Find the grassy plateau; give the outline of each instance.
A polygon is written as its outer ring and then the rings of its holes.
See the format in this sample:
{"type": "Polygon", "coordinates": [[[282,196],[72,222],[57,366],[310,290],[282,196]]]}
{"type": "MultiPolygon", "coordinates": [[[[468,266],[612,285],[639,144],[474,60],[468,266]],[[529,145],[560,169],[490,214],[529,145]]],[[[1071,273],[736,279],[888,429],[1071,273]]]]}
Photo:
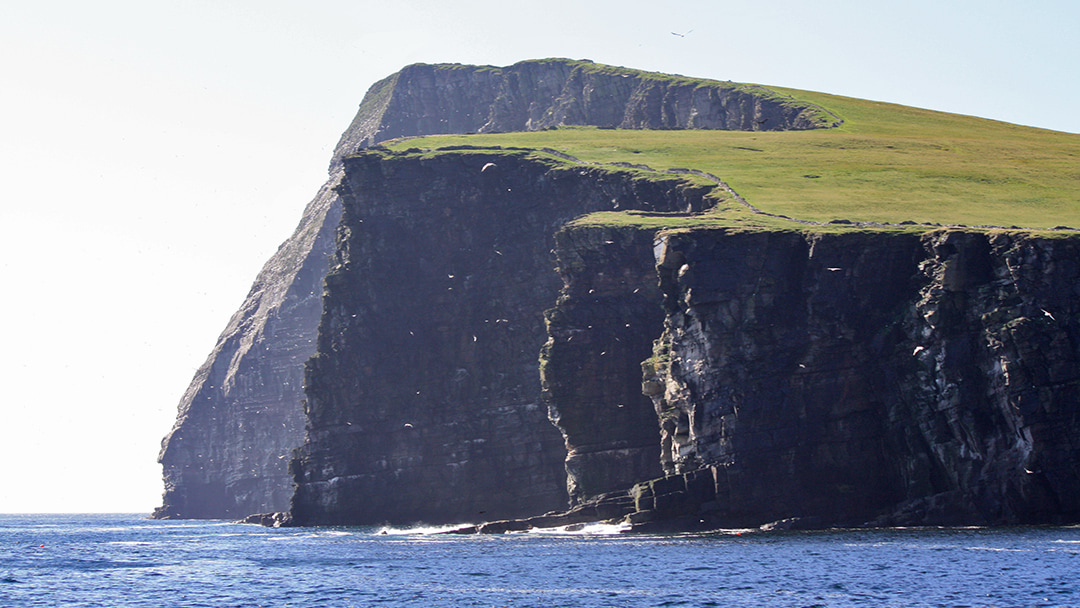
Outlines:
{"type": "MultiPolygon", "coordinates": [[[[928,224],[1015,227],[1038,230],[1064,226],[1080,228],[1080,135],[1019,126],[991,120],[798,90],[769,87],[774,92],[817,104],[844,120],[838,128],[797,131],[630,130],[566,127],[548,131],[432,136],[387,143],[393,149],[419,148],[433,150],[449,146],[495,146],[559,150],[589,163],[639,163],[658,170],[674,168],[698,169],[717,176],[752,205],[765,212],[820,223],[843,219],[857,223],[902,223],[928,224]]],[[[793,223],[752,213],[718,188],[716,209],[674,222],[683,225],[741,225],[762,228],[794,228],[793,223]]],[[[657,220],[607,212],[584,221],[607,223],[650,223],[657,220]]],[[[832,224],[829,229],[859,229],[845,224],[832,224]]]]}

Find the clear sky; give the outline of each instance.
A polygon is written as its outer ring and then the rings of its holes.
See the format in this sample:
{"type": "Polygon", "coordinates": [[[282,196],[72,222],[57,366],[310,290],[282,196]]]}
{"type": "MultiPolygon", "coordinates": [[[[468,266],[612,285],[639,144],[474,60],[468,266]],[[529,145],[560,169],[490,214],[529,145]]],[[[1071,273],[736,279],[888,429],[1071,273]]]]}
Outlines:
{"type": "Polygon", "coordinates": [[[265,261],[291,232],[322,181],[333,147],[370,84],[413,62],[451,62],[507,65],[526,58],[567,57],[664,72],[807,89],[979,116],[1062,131],[1080,133],[1080,3],[1070,0],[910,0],[904,3],[857,0],[564,1],[282,0],[39,0],[5,3],[0,12],[0,317],[4,324],[0,367],[0,512],[148,512],[160,503],[161,485],[157,451],[175,416],[176,403],[265,261]]]}

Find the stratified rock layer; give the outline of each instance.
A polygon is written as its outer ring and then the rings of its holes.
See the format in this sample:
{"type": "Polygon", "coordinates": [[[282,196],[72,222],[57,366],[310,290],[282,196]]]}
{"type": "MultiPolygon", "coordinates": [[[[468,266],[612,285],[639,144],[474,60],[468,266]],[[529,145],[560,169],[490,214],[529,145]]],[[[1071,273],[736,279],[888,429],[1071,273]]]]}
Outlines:
{"type": "Polygon", "coordinates": [[[920,488],[925,479],[946,497],[926,505],[921,491],[908,491],[905,498],[918,499],[895,516],[893,521],[924,517],[967,522],[1074,522],[1080,519],[1080,244],[1076,238],[1034,238],[1014,233],[976,234],[947,232],[931,234],[923,240],[927,256],[919,269],[926,282],[917,301],[912,334],[918,366],[911,383],[916,389],[907,405],[919,413],[917,430],[905,426],[908,450],[930,445],[929,464],[901,470],[906,488],[920,488]],[[951,511],[937,514],[932,509],[941,502],[951,511]]]}
{"type": "Polygon", "coordinates": [[[814,528],[833,526],[1060,524],[1080,522],[1080,268],[1080,237],[1039,237],[1019,231],[940,230],[922,233],[891,230],[820,233],[809,231],[746,231],[712,228],[659,231],[654,249],[660,294],[640,286],[649,282],[638,243],[653,230],[577,223],[564,228],[556,238],[564,289],[556,307],[547,312],[549,337],[541,361],[545,390],[569,446],[568,469],[574,507],[567,512],[461,528],[460,533],[489,533],[574,524],[592,517],[625,519],[639,532],[727,527],[814,528]],[[661,432],[660,459],[665,475],[636,483],[628,490],[597,493],[611,480],[635,470],[634,450],[608,450],[637,435],[620,403],[630,367],[614,363],[644,348],[628,326],[654,332],[656,299],[662,298],[664,330],[643,364],[642,393],[652,398],[658,423],[642,425],[661,432]]]}
{"type": "Polygon", "coordinates": [[[342,138],[334,158],[340,158],[357,149],[397,137],[453,133],[531,131],[566,125],[585,125],[629,129],[797,130],[834,127],[841,121],[818,106],[783,95],[760,86],[686,78],[606,66],[586,61],[550,59],[521,62],[508,67],[415,64],[373,85],[362,102],[360,112],[342,138]]]}
{"type": "Polygon", "coordinates": [[[667,310],[667,328],[647,369],[646,384],[654,398],[664,432],[664,459],[672,478],[636,487],[637,522],[683,516],[729,527],[800,518],[813,525],[877,523],[886,525],[1069,522],[1080,520],[1080,363],[1078,359],[1080,298],[1080,245],[1075,238],[1036,238],[1022,233],[941,231],[927,234],[854,233],[813,235],[704,230],[666,235],[657,262],[667,310]]]}
{"type": "Polygon", "coordinates": [[[315,329],[322,309],[321,294],[327,258],[333,249],[333,229],[340,214],[340,204],[332,188],[340,175],[334,175],[308,206],[295,233],[265,265],[239,311],[235,313],[180,402],[176,424],[163,442],[159,460],[163,466],[165,489],[162,506],[153,512],[156,518],[226,518],[287,509],[292,493],[292,481],[288,471],[288,455],[302,441],[306,421],[299,405],[303,398],[303,364],[315,351],[315,329]]]}
{"type": "Polygon", "coordinates": [[[551,417],[565,437],[568,453],[566,463],[568,488],[572,505],[604,493],[627,489],[636,482],[662,475],[656,417],[650,400],[640,393],[641,362],[651,354],[653,340],[663,329],[664,315],[653,260],[653,230],[595,226],[567,227],[556,234],[558,268],[564,284],[556,306],[546,313],[548,338],[541,353],[541,380],[551,417]]]}
{"type": "MultiPolygon", "coordinates": [[[[562,285],[553,269],[556,230],[579,214],[616,208],[667,211],[699,207],[705,190],[674,177],[642,179],[636,171],[570,165],[553,157],[517,151],[463,150],[436,154],[369,152],[345,159],[346,178],[340,189],[345,204],[333,267],[328,275],[317,351],[306,368],[308,435],[293,464],[297,485],[291,511],[295,524],[446,523],[531,516],[567,506],[563,440],[547,419],[547,404],[542,400],[537,356],[546,338],[543,312],[555,302],[562,285]]],[[[656,431],[647,427],[652,405],[639,397],[629,405],[646,427],[655,456],[656,431]]],[[[587,431],[603,436],[610,420],[600,416],[587,431]]]]}

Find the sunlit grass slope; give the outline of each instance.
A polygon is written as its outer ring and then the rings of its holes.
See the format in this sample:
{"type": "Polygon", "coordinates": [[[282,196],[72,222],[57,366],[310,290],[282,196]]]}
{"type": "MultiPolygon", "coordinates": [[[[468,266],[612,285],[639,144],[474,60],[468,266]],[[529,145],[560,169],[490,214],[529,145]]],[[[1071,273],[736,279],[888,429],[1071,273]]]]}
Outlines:
{"type": "MultiPolygon", "coordinates": [[[[1027,228],[1080,227],[1080,135],[1043,130],[977,118],[825,94],[771,87],[774,91],[818,104],[845,120],[839,128],[807,131],[765,132],[705,131],[694,130],[652,131],[570,128],[536,132],[435,136],[390,143],[393,149],[417,148],[430,149],[459,145],[552,148],[595,163],[628,162],[660,169],[694,168],[719,176],[750,203],[766,212],[819,222],[837,221],[898,223],[908,221],[924,224],[1017,226],[1027,228]]],[[[721,204],[716,211],[697,218],[700,222],[715,223],[750,221],[736,205],[721,204]]],[[[760,216],[752,222],[776,225],[760,216]]]]}

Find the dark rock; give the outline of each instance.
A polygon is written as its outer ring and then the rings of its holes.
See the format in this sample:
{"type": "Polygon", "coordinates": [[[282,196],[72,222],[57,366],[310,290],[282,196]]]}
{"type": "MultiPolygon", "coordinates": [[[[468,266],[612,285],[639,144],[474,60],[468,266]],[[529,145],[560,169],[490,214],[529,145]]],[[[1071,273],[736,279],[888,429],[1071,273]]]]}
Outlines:
{"type": "Polygon", "coordinates": [[[653,340],[662,330],[664,317],[653,262],[653,230],[582,226],[564,228],[556,234],[556,254],[563,287],[555,307],[546,312],[548,338],[541,352],[540,367],[544,395],[552,420],[564,435],[568,452],[566,460],[567,483],[572,504],[612,491],[624,490],[638,481],[661,475],[656,417],[650,400],[640,393],[641,361],[651,354],[653,340]]]}
{"type": "Polygon", "coordinates": [[[665,463],[676,476],[648,483],[653,492],[639,491],[639,508],[681,515],[695,502],[679,492],[677,479],[706,466],[715,474],[715,498],[700,497],[722,527],[745,527],[794,518],[830,525],[902,525],[1059,523],[1080,521],[1080,446],[1077,441],[1080,373],[1077,285],[1080,280],[1080,243],[1075,239],[1041,239],[1022,234],[940,231],[922,235],[875,233],[813,235],[698,230],[666,236],[657,259],[669,318],[646,382],[660,415],[665,463]]]}
{"type": "Polygon", "coordinates": [[[658,173],[641,180],[639,169],[586,166],[536,152],[461,147],[436,153],[373,151],[351,156],[358,148],[394,136],[591,124],[657,128],[756,125],[811,128],[809,106],[772,107],[768,91],[697,84],[563,61],[540,61],[503,68],[412,66],[373,87],[335,153],[330,181],[308,208],[295,236],[271,259],[184,397],[176,425],[162,446],[166,493],[157,517],[227,517],[281,511],[291,494],[291,517],[254,516],[271,525],[488,522],[458,531],[491,533],[625,518],[639,531],[745,527],[1076,523],[1080,512],[1080,237],[1041,238],[1017,231],[938,230],[919,235],[884,231],[834,234],[701,228],[670,231],[571,221],[582,214],[611,209],[687,214],[705,208],[704,189],[658,173]],[[283,464],[298,445],[289,473],[283,464]]]}
{"type": "Polygon", "coordinates": [[[163,467],[165,490],[162,506],[153,513],[155,518],[232,518],[254,513],[288,510],[292,492],[292,480],[288,470],[289,454],[302,442],[305,420],[300,404],[303,398],[303,364],[315,351],[315,330],[322,307],[321,296],[327,258],[333,250],[333,232],[340,216],[340,204],[332,188],[340,175],[335,173],[307,208],[296,231],[265,265],[240,309],[236,312],[182,398],[176,423],[162,444],[159,460],[163,467]]]}
{"type": "Polygon", "coordinates": [[[252,524],[257,524],[266,527],[271,527],[275,528],[284,527],[291,527],[293,523],[291,516],[288,512],[275,512],[273,513],[266,513],[252,514],[242,519],[237,523],[252,524]]]}
{"type": "Polygon", "coordinates": [[[449,133],[488,133],[543,130],[564,125],[583,125],[627,129],[795,130],[832,127],[841,122],[817,106],[779,95],[761,86],[669,76],[562,59],[523,61],[508,67],[414,64],[370,87],[353,122],[340,141],[334,159],[341,158],[364,146],[394,138],[449,133]]]}
{"type": "Polygon", "coordinates": [[[465,526],[444,532],[446,534],[499,534],[513,532],[521,532],[536,529],[561,529],[568,532],[581,530],[588,523],[621,522],[635,512],[633,502],[626,492],[614,492],[593,497],[564,512],[553,512],[538,516],[520,519],[490,521],[476,526],[465,526]]]}

